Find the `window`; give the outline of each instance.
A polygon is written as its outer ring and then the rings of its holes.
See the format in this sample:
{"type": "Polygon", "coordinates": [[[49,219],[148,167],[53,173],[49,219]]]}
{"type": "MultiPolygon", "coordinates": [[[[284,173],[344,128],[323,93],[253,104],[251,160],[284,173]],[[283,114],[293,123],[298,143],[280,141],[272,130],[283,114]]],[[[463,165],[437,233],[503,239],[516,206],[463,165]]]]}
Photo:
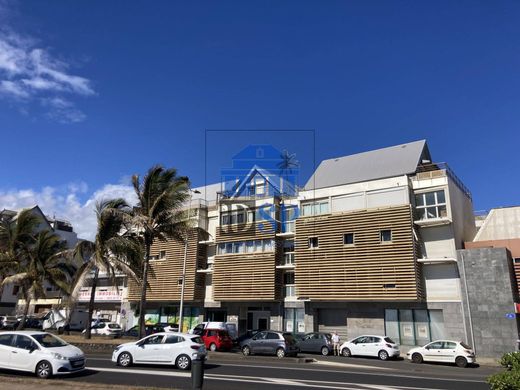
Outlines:
{"type": "Polygon", "coordinates": [[[274,250],[274,240],[270,239],[263,240],[255,240],[241,241],[226,243],[220,243],[218,246],[218,250],[217,254],[235,254],[244,253],[265,252],[274,250]]]}
{"type": "Polygon", "coordinates": [[[287,272],[283,274],[284,280],[284,284],[288,285],[288,284],[290,285],[295,283],[295,276],[294,272],[287,272]]]}
{"type": "Polygon", "coordinates": [[[10,346],[12,342],[13,336],[14,335],[7,334],[3,334],[1,335],[0,336],[0,345],[3,345],[10,346]]]}
{"type": "Polygon", "coordinates": [[[277,333],[273,333],[269,332],[267,335],[266,339],[271,340],[276,340],[280,339],[279,335],[277,333]]]}
{"type": "Polygon", "coordinates": [[[392,231],[388,229],[386,230],[381,230],[380,233],[380,241],[381,243],[392,242],[392,231]]]}
{"type": "MultiPolygon", "coordinates": [[[[519,264],[520,262],[520,258],[514,258],[513,262],[516,264],[519,264]]],[[[14,295],[14,291],[13,289],[13,293],[14,295]]]]}
{"type": "Polygon", "coordinates": [[[443,342],[434,342],[428,345],[427,346],[428,349],[443,349],[443,342]]]}
{"type": "Polygon", "coordinates": [[[302,204],[301,210],[302,208],[302,215],[305,216],[310,216],[324,214],[329,213],[329,201],[327,200],[323,200],[319,201],[302,204]]]}
{"type": "Polygon", "coordinates": [[[17,295],[18,295],[20,288],[20,286],[19,285],[15,285],[13,286],[12,295],[16,296],[17,295]]]}
{"type": "Polygon", "coordinates": [[[343,237],[343,241],[344,245],[354,245],[354,233],[345,233],[343,237]]]}
{"type": "Polygon", "coordinates": [[[456,343],[452,342],[444,342],[443,349],[455,349],[456,347],[456,343]]]}
{"type": "Polygon", "coordinates": [[[443,218],[447,217],[447,212],[445,195],[444,190],[435,191],[417,194],[415,196],[416,209],[418,217],[421,220],[433,219],[438,218],[443,218]]]}
{"type": "Polygon", "coordinates": [[[143,344],[161,344],[162,340],[164,336],[160,335],[156,335],[158,336],[152,336],[145,339],[143,344]]]}
{"type": "Polygon", "coordinates": [[[318,237],[310,237],[309,240],[309,248],[318,248],[319,242],[319,241],[318,237]]]}
{"type": "Polygon", "coordinates": [[[246,218],[247,214],[245,210],[236,210],[232,211],[228,211],[222,212],[221,217],[221,224],[223,225],[236,224],[241,224],[246,222],[246,218]]]}
{"type": "Polygon", "coordinates": [[[184,340],[182,337],[174,335],[167,335],[165,340],[164,343],[167,344],[175,344],[181,342],[185,341],[184,340]]]}
{"type": "Polygon", "coordinates": [[[264,247],[264,251],[272,251],[273,249],[273,240],[267,239],[268,240],[263,240],[264,247]]]}
{"type": "Polygon", "coordinates": [[[164,259],[166,256],[166,252],[167,251],[163,250],[159,252],[159,257],[160,259],[164,259]]]}
{"type": "Polygon", "coordinates": [[[27,350],[36,349],[36,345],[35,344],[29,337],[21,335],[17,335],[14,347],[27,350]]]}

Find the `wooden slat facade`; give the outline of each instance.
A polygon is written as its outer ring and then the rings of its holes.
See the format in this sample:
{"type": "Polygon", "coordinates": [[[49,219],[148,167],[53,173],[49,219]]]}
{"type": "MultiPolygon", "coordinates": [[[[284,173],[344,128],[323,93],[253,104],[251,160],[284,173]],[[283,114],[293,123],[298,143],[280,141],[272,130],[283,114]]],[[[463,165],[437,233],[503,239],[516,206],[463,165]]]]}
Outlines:
{"type": "Polygon", "coordinates": [[[295,282],[298,296],[318,300],[375,300],[421,300],[423,294],[419,278],[419,270],[416,258],[416,246],[413,234],[413,225],[410,205],[396,207],[331,214],[313,217],[303,217],[296,220],[295,259],[295,282]],[[386,229],[392,230],[392,243],[380,243],[380,231],[386,229]],[[344,233],[354,233],[356,243],[352,246],[343,244],[344,233]],[[309,237],[318,237],[320,247],[310,250],[308,243],[309,237]],[[395,284],[395,287],[383,286],[395,284]]]}
{"type": "MultiPolygon", "coordinates": [[[[151,256],[159,255],[160,251],[166,251],[166,259],[150,260],[149,287],[147,290],[147,301],[180,301],[181,287],[179,280],[182,276],[182,271],[184,251],[184,242],[176,240],[163,241],[155,242],[152,247],[151,256]]],[[[196,274],[196,268],[206,268],[206,245],[199,245],[198,242],[207,239],[207,233],[200,229],[192,229],[189,234],[186,268],[186,282],[184,296],[185,301],[200,301],[204,299],[204,274],[196,274]]],[[[129,301],[138,301],[140,298],[140,286],[137,286],[133,281],[129,280],[129,290],[128,297],[129,301]]]]}
{"type": "MultiPolygon", "coordinates": [[[[214,264],[213,279],[213,298],[218,301],[272,301],[280,298],[281,290],[281,280],[276,267],[279,251],[278,245],[274,245],[274,252],[230,254],[216,255],[214,264]]],[[[273,228],[268,220],[249,224],[231,225],[217,227],[216,238],[216,243],[242,241],[257,239],[275,239],[276,226],[273,228]]]]}

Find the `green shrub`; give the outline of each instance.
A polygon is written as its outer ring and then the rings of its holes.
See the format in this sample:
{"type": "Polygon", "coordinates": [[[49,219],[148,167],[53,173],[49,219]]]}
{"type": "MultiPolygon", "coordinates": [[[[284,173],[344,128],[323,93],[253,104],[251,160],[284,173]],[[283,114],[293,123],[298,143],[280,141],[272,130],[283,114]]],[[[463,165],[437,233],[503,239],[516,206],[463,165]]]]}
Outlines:
{"type": "Polygon", "coordinates": [[[511,352],[503,355],[499,362],[502,367],[509,369],[516,370],[520,370],[520,352],[511,352]]]}
{"type": "Polygon", "coordinates": [[[500,373],[495,374],[487,378],[487,381],[490,385],[492,390],[516,390],[520,389],[520,370],[513,370],[511,371],[504,371],[500,373]]]}

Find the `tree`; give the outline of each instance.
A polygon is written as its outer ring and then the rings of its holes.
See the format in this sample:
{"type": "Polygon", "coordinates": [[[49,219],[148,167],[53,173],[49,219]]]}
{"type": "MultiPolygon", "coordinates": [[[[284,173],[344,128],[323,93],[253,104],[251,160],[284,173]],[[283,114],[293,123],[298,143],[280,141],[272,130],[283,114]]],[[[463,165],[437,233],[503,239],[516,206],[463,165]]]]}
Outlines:
{"type": "Polygon", "coordinates": [[[76,269],[70,263],[64,256],[63,252],[66,246],[65,242],[61,240],[59,236],[48,230],[42,230],[34,236],[34,240],[29,240],[22,245],[19,250],[13,275],[8,276],[3,280],[2,284],[15,283],[21,287],[21,291],[25,301],[25,306],[22,320],[18,326],[18,330],[24,327],[30,304],[32,300],[46,297],[45,282],[47,282],[51,285],[66,293],[70,292],[70,281],[76,269]]]}
{"type": "Polygon", "coordinates": [[[86,326],[85,339],[91,339],[91,326],[95,303],[95,294],[99,277],[99,272],[105,272],[111,280],[113,285],[116,285],[116,274],[121,272],[140,283],[140,271],[143,257],[139,241],[125,223],[125,218],[131,210],[124,199],[103,200],[96,204],[97,230],[94,242],[84,240],[79,242],[71,253],[74,258],[83,260],[72,283],[71,302],[74,302],[81,288],[86,285],[87,280],[91,279],[91,289],[89,305],[88,321],[86,326]]]}
{"type": "Polygon", "coordinates": [[[141,338],[145,336],[145,326],[146,292],[148,285],[149,260],[151,247],[155,240],[177,239],[184,240],[187,230],[187,222],[183,207],[189,197],[189,182],[187,178],[178,176],[176,169],[166,169],[159,165],[157,165],[149,169],[142,182],[137,174],[132,177],[132,182],[138,201],[132,212],[132,225],[138,235],[143,246],[143,261],[141,294],[139,306],[139,330],[141,338]]]}
{"type": "MultiPolygon", "coordinates": [[[[293,170],[299,167],[299,162],[296,158],[296,154],[290,154],[287,150],[283,150],[280,156],[280,161],[277,165],[277,167],[280,171],[280,175],[282,180],[281,193],[282,197],[284,194],[284,183],[288,178],[289,174],[293,173],[293,170]]],[[[296,183],[292,183],[292,186],[296,185],[296,183]]]]}

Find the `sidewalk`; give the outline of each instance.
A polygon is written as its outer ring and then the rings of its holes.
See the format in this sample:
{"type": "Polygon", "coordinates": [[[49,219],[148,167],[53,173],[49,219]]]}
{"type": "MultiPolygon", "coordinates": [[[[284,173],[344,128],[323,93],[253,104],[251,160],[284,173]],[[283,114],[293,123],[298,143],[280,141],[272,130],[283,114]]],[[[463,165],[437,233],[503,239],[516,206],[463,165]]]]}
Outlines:
{"type": "Polygon", "coordinates": [[[15,390],[54,390],[58,388],[61,390],[105,390],[108,388],[116,390],[159,390],[155,387],[128,386],[110,385],[100,383],[75,382],[59,379],[49,379],[45,380],[24,376],[17,377],[11,376],[5,376],[0,373],[0,381],[3,385],[2,388],[7,387],[17,388],[15,390]]]}

